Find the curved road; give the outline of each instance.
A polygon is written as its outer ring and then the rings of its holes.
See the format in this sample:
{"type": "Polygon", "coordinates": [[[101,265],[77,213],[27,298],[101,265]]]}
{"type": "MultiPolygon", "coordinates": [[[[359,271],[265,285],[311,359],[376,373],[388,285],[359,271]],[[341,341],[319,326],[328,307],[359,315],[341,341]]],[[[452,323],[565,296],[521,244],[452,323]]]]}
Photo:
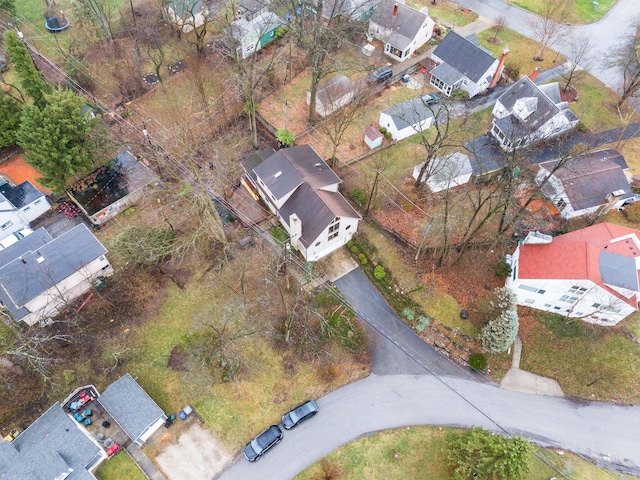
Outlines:
{"type": "Polygon", "coordinates": [[[588,402],[581,403],[555,397],[535,396],[501,389],[495,386],[457,378],[445,377],[403,375],[383,376],[374,375],[337,390],[319,400],[320,414],[293,430],[286,432],[282,443],[276,446],[255,465],[241,457],[237,458],[235,464],[217,477],[221,480],[243,480],[260,479],[281,480],[290,479],[311,464],[319,460],[337,448],[366,433],[390,428],[420,424],[451,426],[479,425],[494,431],[499,431],[496,423],[510,432],[520,434],[542,445],[563,448],[579,453],[603,465],[616,465],[630,472],[640,473],[640,406],[618,406],[588,402]]]}

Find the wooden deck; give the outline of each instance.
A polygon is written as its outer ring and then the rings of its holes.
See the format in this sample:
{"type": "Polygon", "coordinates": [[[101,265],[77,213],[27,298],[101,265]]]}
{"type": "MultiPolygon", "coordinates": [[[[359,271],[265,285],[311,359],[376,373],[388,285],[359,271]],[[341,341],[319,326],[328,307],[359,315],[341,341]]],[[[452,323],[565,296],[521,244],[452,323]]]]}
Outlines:
{"type": "Polygon", "coordinates": [[[259,200],[254,200],[243,185],[240,186],[235,188],[231,197],[228,201],[239,221],[246,227],[256,225],[269,217],[269,213],[267,209],[263,207],[259,200]]]}

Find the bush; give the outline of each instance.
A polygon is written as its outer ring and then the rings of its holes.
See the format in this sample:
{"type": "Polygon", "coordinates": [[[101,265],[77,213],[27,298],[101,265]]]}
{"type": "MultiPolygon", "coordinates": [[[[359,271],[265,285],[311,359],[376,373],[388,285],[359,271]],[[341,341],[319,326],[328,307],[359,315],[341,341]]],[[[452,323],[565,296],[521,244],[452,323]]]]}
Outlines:
{"type": "Polygon", "coordinates": [[[510,276],[512,271],[512,267],[508,264],[504,258],[501,258],[496,264],[494,267],[495,274],[500,277],[506,278],[510,276]]]}
{"type": "Polygon", "coordinates": [[[354,245],[354,241],[352,240],[348,240],[346,244],[347,247],[350,248],[354,245]]]}
{"type": "Polygon", "coordinates": [[[367,201],[367,196],[363,189],[355,188],[350,194],[350,198],[361,206],[365,205],[367,201]]]}
{"type": "Polygon", "coordinates": [[[385,269],[381,265],[377,265],[374,269],[374,277],[379,280],[383,279],[386,275],[386,273],[385,269]]]}
{"type": "Polygon", "coordinates": [[[626,219],[631,222],[636,223],[640,223],[640,202],[634,202],[624,206],[623,212],[626,219]]]}
{"type": "Polygon", "coordinates": [[[358,256],[359,261],[361,265],[365,265],[368,264],[368,260],[365,255],[364,253],[360,253],[358,256]]]}
{"type": "Polygon", "coordinates": [[[388,131],[384,133],[384,138],[388,140],[392,138],[392,134],[388,131]]]}
{"type": "Polygon", "coordinates": [[[350,248],[351,252],[355,254],[358,254],[360,251],[359,247],[356,245],[352,245],[350,248]]]}
{"type": "Polygon", "coordinates": [[[379,131],[383,134],[383,135],[387,133],[387,128],[385,127],[380,127],[379,131]]]}
{"type": "Polygon", "coordinates": [[[467,99],[469,98],[469,94],[465,91],[460,89],[457,89],[452,92],[451,97],[455,99],[467,99]]]}
{"type": "Polygon", "coordinates": [[[471,368],[477,371],[483,371],[486,369],[488,364],[487,359],[483,354],[479,353],[474,353],[469,358],[469,364],[471,368]]]}
{"type": "Polygon", "coordinates": [[[282,128],[277,131],[277,138],[279,142],[283,145],[287,147],[292,146],[294,143],[295,138],[294,134],[290,130],[283,128],[282,128]]]}
{"type": "Polygon", "coordinates": [[[521,66],[519,65],[520,64],[507,62],[505,65],[505,69],[504,69],[507,76],[514,80],[518,79],[520,75],[521,66]]]}
{"type": "Polygon", "coordinates": [[[514,292],[506,286],[495,290],[498,296],[497,308],[502,311],[498,317],[490,320],[483,328],[479,337],[482,342],[483,350],[494,353],[502,353],[507,351],[517,336],[519,324],[517,313],[516,297],[514,292]]]}

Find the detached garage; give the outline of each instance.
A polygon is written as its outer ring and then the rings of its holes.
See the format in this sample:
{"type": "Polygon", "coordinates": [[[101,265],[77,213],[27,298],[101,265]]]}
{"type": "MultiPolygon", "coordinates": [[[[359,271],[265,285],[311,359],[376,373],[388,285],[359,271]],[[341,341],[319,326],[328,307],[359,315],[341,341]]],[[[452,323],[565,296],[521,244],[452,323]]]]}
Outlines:
{"type": "Polygon", "coordinates": [[[385,110],[380,113],[379,124],[390,132],[393,139],[397,141],[402,140],[409,137],[430,127],[435,121],[434,114],[436,107],[429,105],[420,97],[402,103],[385,110]]]}

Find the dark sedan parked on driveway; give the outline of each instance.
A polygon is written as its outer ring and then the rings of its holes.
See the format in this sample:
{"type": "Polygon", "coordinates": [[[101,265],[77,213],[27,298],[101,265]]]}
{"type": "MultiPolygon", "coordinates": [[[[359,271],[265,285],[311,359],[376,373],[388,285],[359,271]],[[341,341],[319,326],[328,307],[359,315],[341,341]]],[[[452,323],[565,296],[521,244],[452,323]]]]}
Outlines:
{"type": "Polygon", "coordinates": [[[273,424],[261,433],[245,446],[244,451],[245,458],[251,462],[257,461],[262,455],[275,445],[281,441],[283,437],[283,433],[279,426],[273,424]]]}
{"type": "Polygon", "coordinates": [[[289,430],[315,415],[319,411],[317,403],[313,400],[309,400],[285,414],[282,418],[282,424],[285,429],[289,430]]]}

